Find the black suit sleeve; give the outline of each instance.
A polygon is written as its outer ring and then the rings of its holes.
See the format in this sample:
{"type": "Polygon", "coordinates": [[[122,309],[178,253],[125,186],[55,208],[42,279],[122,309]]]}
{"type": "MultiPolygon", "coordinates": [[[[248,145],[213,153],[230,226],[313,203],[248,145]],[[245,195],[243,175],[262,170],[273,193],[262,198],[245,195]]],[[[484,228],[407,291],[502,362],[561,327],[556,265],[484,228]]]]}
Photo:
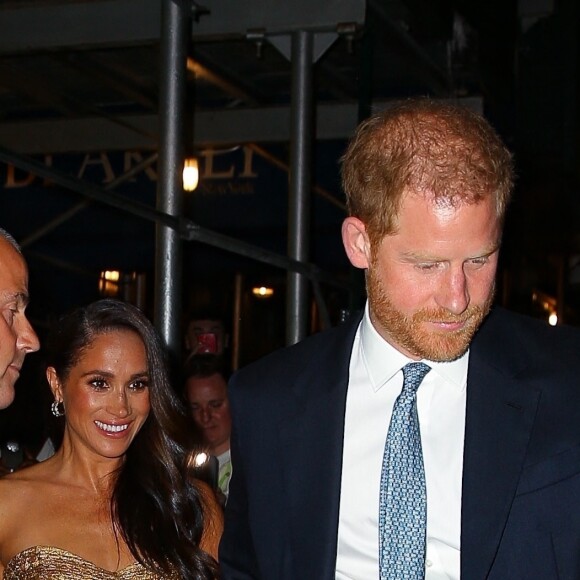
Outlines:
{"type": "Polygon", "coordinates": [[[234,423],[231,439],[232,477],[230,482],[229,493],[225,514],[225,526],[219,550],[219,555],[221,571],[221,579],[226,580],[258,580],[260,577],[258,569],[249,520],[248,497],[246,489],[246,481],[242,459],[239,446],[238,434],[234,423]]]}

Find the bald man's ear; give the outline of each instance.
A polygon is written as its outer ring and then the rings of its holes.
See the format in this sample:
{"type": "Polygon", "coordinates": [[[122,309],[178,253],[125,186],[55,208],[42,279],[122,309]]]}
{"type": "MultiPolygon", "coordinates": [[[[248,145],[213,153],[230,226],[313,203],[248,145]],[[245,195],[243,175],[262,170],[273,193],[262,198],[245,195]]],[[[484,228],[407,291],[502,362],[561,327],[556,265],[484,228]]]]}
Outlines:
{"type": "Polygon", "coordinates": [[[364,269],[368,269],[371,260],[370,243],[364,223],[356,217],[350,216],[345,219],[342,225],[342,238],[344,247],[348,258],[353,266],[359,268],[364,269]]]}

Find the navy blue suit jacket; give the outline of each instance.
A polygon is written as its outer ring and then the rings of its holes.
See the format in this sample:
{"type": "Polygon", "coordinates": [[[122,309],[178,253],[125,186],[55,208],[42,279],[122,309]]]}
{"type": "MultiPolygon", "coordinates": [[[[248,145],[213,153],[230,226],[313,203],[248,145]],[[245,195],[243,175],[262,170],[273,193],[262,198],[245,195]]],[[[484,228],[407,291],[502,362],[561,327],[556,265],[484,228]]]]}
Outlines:
{"type": "MultiPolygon", "coordinates": [[[[468,378],[461,523],[461,578],[465,580],[580,580],[580,332],[570,328],[552,328],[538,321],[496,309],[486,320],[471,344],[468,378]]],[[[332,580],[335,572],[345,406],[351,350],[358,319],[273,354],[243,369],[232,379],[230,395],[234,424],[232,440],[233,471],[220,557],[224,579],[303,580],[332,580]]]]}

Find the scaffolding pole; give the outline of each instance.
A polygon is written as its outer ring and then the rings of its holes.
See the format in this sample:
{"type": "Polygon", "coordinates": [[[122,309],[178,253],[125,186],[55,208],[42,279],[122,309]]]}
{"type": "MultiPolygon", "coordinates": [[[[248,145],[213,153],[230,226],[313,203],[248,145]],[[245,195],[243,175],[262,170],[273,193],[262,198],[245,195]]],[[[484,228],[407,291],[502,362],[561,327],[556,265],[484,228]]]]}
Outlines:
{"type": "MultiPolygon", "coordinates": [[[[297,31],[292,34],[292,88],[290,169],[288,232],[288,254],[290,258],[300,262],[308,262],[310,238],[309,231],[311,165],[313,129],[312,75],[313,61],[313,33],[309,31],[297,31]]],[[[286,338],[286,344],[294,344],[307,336],[308,298],[308,290],[307,279],[302,274],[291,271],[287,273],[286,338]]]]}
{"type": "MultiPolygon", "coordinates": [[[[162,6],[160,104],[159,180],[157,198],[157,210],[177,218],[181,216],[183,203],[182,176],[184,153],[184,139],[183,130],[185,119],[187,52],[190,30],[191,7],[188,2],[176,0],[164,0],[162,6]]],[[[182,291],[182,246],[179,231],[165,224],[158,223],[156,227],[155,301],[154,318],[156,326],[173,356],[179,358],[181,342],[179,316],[181,311],[182,291]]]]}

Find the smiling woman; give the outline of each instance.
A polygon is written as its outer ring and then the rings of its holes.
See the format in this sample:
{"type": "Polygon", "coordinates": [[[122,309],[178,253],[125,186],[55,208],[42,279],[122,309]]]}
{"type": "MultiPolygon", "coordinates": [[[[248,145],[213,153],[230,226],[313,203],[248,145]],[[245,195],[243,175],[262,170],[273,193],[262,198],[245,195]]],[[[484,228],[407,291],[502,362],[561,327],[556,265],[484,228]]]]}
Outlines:
{"type": "Polygon", "coordinates": [[[70,445],[76,445],[79,451],[99,457],[119,458],[124,456],[135,436],[139,433],[149,414],[150,409],[149,392],[149,377],[145,347],[139,335],[131,330],[111,329],[96,336],[67,374],[61,379],[53,365],[47,368],[47,377],[57,404],[62,403],[67,421],[65,437],[70,445]]]}
{"type": "Polygon", "coordinates": [[[188,434],[185,414],[169,383],[161,342],[152,325],[139,310],[122,302],[102,300],[65,316],[54,330],[50,342],[46,375],[55,399],[52,412],[65,418],[63,444],[52,458],[0,481],[0,578],[21,580],[52,579],[67,577],[151,579],[195,578],[210,579],[217,577],[216,552],[222,525],[221,513],[212,492],[201,484],[190,481],[186,461],[191,444],[182,438],[188,434]]]}

